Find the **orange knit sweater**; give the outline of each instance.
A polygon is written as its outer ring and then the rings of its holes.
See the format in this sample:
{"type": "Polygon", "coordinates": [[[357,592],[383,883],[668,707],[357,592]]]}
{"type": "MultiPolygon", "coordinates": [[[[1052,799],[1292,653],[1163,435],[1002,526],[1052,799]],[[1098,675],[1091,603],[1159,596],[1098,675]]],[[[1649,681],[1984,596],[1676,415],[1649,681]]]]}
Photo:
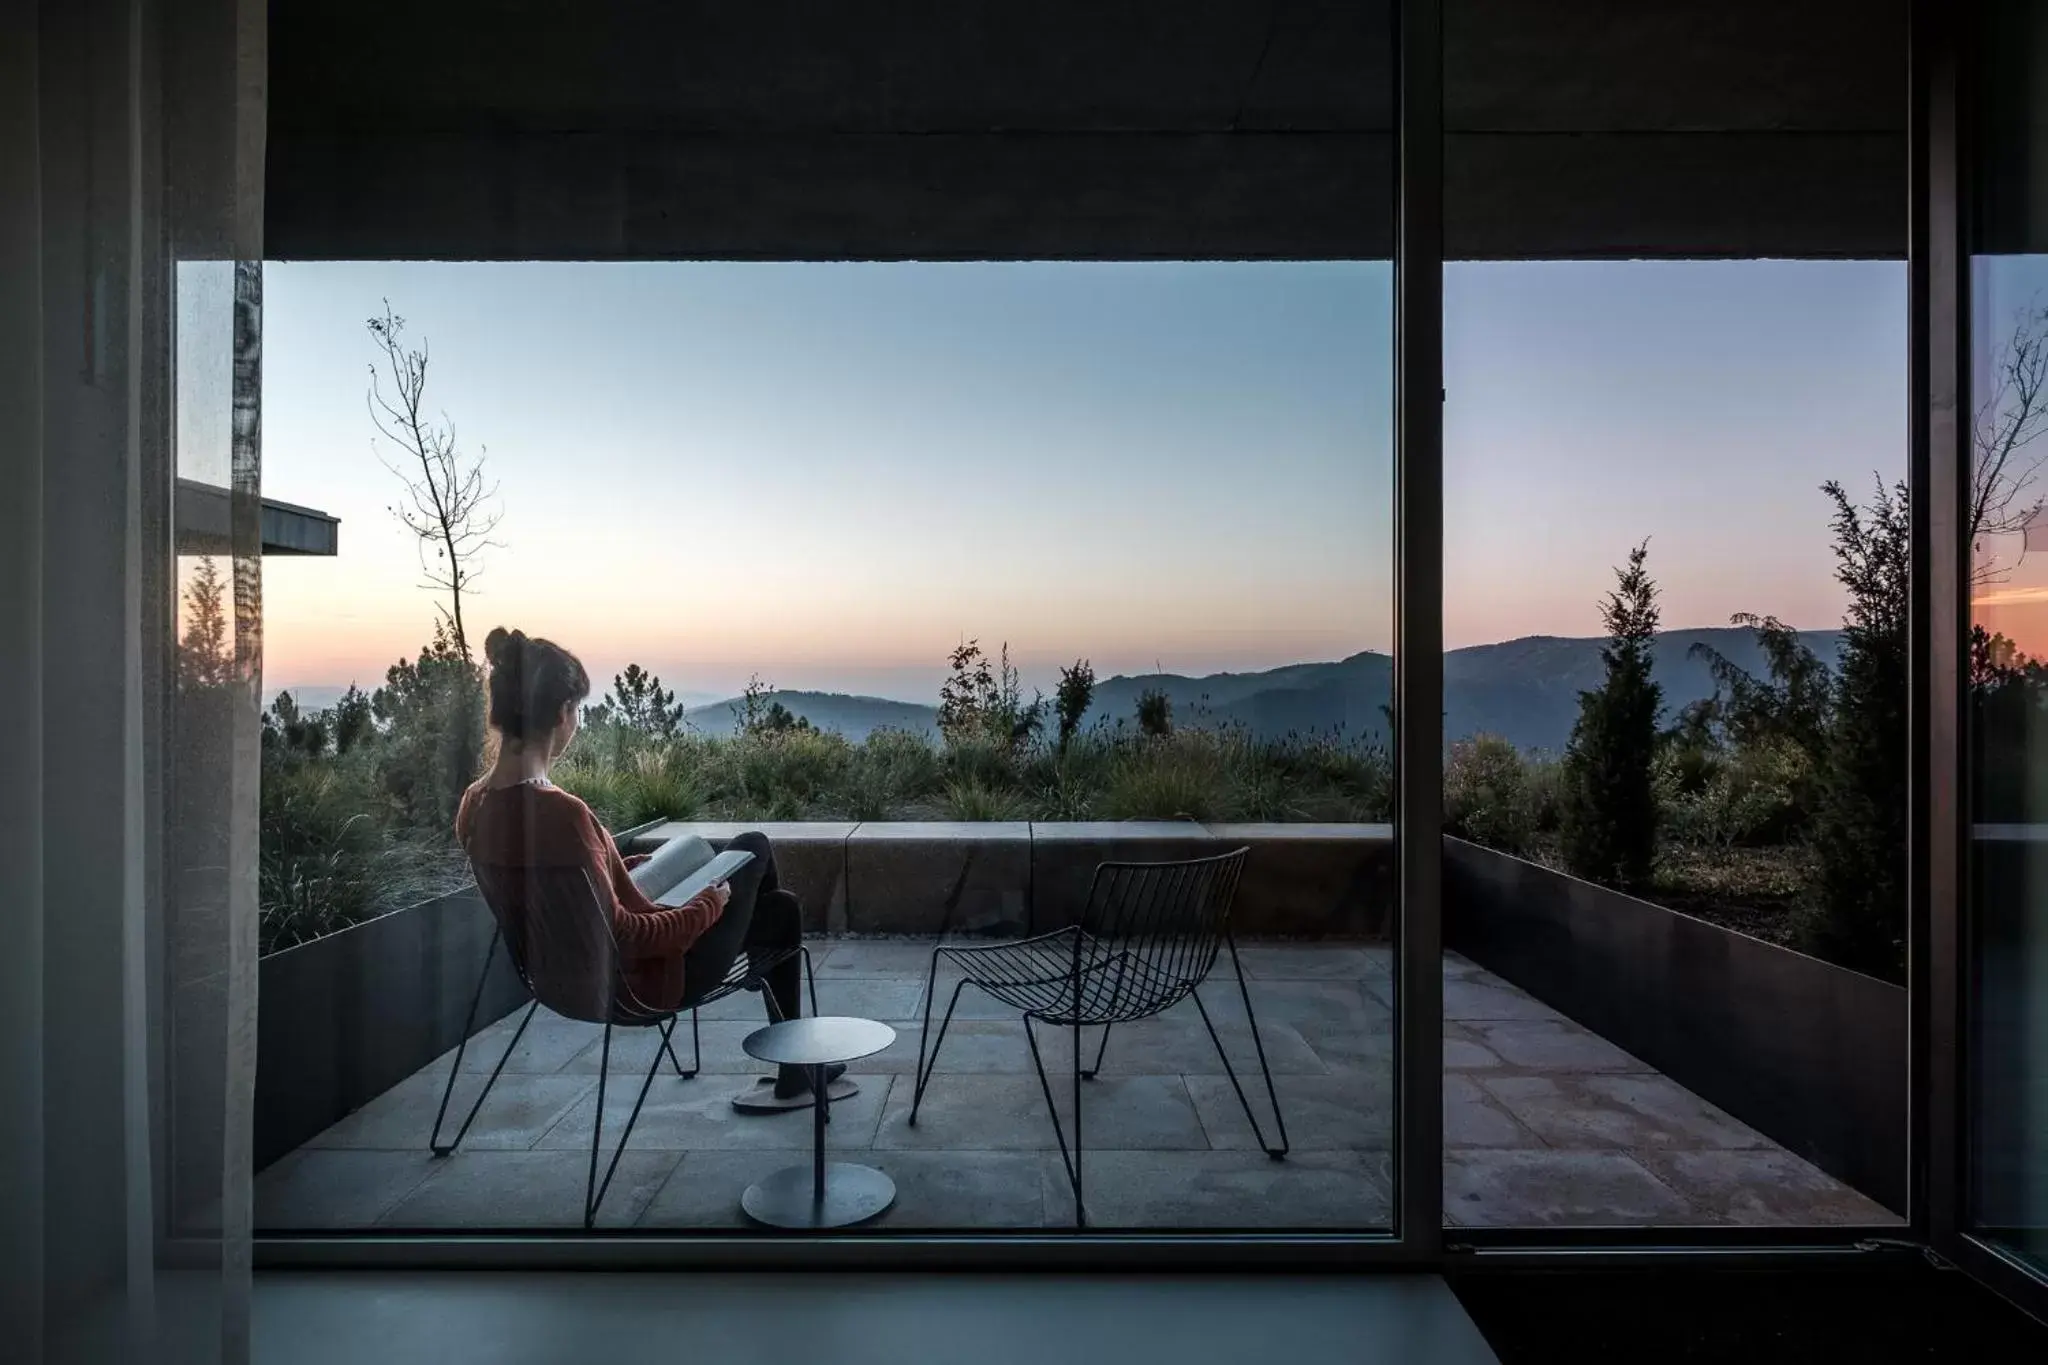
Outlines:
{"type": "Polygon", "coordinates": [[[679,907],[660,906],[649,900],[634,883],[617,846],[584,802],[559,788],[531,783],[491,788],[482,779],[464,792],[456,818],[456,837],[473,862],[503,867],[584,867],[602,896],[608,890],[614,927],[628,984],[645,1005],[670,1009],[683,995],[683,954],[721,916],[731,892],[725,885],[710,887],[679,907]]]}

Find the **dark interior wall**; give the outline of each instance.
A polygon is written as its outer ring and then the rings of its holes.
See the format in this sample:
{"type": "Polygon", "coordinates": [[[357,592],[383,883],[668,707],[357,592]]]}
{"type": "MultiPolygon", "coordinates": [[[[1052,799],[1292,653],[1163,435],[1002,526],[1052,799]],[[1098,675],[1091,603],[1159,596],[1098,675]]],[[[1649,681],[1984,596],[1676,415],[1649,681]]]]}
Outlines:
{"type": "MultiPolygon", "coordinates": [[[[1392,254],[1392,19],[1387,0],[1047,0],[1024,6],[763,0],[746,5],[541,1],[509,10],[485,0],[297,0],[272,11],[267,245],[280,258],[1384,258],[1392,254]]],[[[1905,236],[1905,1],[1675,0],[1628,7],[1599,0],[1446,0],[1447,250],[1453,256],[1902,256],[1905,236]]]]}
{"type": "Polygon", "coordinates": [[[1650,0],[1627,6],[1605,0],[1445,0],[1446,254],[1453,259],[1689,257],[1902,258],[1906,244],[1907,7],[1903,0],[1785,4],[1759,0],[1650,0]]]}
{"type": "Polygon", "coordinates": [[[1978,99],[1977,116],[1987,134],[1980,143],[1981,166],[1973,178],[1975,251],[1990,254],[2037,254],[2048,250],[2048,101],[2040,87],[2041,73],[2048,70],[2048,14],[2030,0],[1996,0],[1983,6],[1985,68],[1972,83],[1978,99]]]}

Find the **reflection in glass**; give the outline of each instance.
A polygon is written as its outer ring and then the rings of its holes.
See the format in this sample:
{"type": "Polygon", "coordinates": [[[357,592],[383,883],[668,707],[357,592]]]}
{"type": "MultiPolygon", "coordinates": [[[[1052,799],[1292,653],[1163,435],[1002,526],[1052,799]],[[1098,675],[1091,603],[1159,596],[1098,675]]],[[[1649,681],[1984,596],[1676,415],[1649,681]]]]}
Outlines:
{"type": "Polygon", "coordinates": [[[1965,977],[1969,1009],[1970,1217],[1980,1232],[2048,1272],[2048,552],[2048,443],[2040,439],[2048,424],[2048,226],[2041,214],[2039,82],[2043,17],[2039,6],[2002,2],[1984,5],[1972,164],[1969,482],[1969,648],[1966,683],[1967,791],[1970,804],[1970,933],[1965,977]]]}

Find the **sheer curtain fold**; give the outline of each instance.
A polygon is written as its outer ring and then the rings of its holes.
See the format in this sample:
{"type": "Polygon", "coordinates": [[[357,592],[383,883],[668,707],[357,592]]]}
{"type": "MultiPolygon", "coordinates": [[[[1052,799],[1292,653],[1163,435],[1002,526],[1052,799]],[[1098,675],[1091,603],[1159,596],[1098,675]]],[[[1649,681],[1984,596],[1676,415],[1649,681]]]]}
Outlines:
{"type": "Polygon", "coordinates": [[[249,1334],[249,1136],[254,1067],[257,723],[260,688],[260,259],[264,22],[263,0],[9,0],[0,13],[0,606],[0,1143],[0,1312],[9,1360],[246,1360],[249,1334]],[[230,510],[226,532],[179,521],[181,480],[225,490],[230,510]],[[224,629],[195,648],[180,633],[214,581],[224,629]]]}

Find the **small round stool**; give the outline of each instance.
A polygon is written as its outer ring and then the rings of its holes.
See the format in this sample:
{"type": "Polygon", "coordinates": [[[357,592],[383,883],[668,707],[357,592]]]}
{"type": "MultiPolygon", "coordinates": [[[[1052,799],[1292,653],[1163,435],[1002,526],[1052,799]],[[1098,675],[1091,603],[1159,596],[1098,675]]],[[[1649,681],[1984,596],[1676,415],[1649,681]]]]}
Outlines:
{"type": "Polygon", "coordinates": [[[857,1018],[828,1016],[797,1019],[769,1025],[747,1036],[741,1046],[748,1055],[764,1062],[809,1067],[815,1097],[813,1162],[781,1169],[746,1189],[742,1199],[744,1213],[760,1223],[782,1228],[813,1229],[851,1226],[881,1214],[894,1201],[896,1189],[888,1174],[866,1165],[825,1161],[825,1138],[829,1101],[825,1072],[827,1065],[854,1061],[881,1051],[894,1043],[897,1031],[883,1023],[857,1018]]]}

